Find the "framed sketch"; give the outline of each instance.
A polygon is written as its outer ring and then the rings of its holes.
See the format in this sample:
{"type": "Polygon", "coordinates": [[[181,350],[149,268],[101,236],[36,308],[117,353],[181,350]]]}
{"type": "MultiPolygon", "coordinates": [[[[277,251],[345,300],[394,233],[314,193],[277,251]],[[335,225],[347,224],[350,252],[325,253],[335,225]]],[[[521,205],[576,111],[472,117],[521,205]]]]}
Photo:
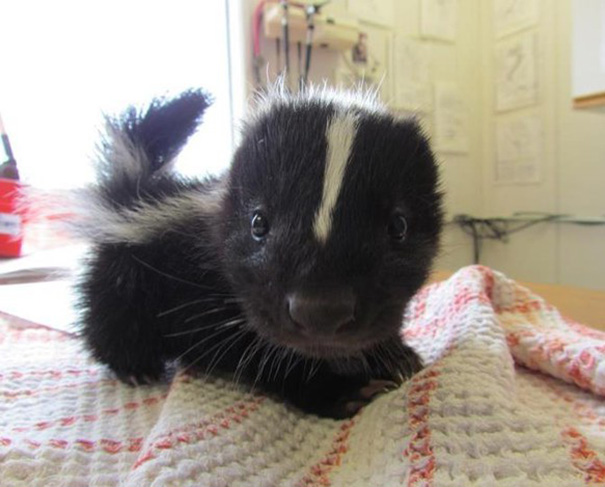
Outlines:
{"type": "Polygon", "coordinates": [[[396,107],[401,109],[426,113],[431,111],[433,107],[433,90],[431,81],[432,73],[430,46],[425,42],[407,37],[396,36],[393,43],[393,70],[395,80],[393,93],[396,107]]]}
{"type": "Polygon", "coordinates": [[[496,121],[496,152],[494,174],[494,183],[499,184],[516,184],[537,183],[541,181],[541,162],[543,155],[543,129],[541,121],[538,115],[524,115],[522,116],[502,117],[496,121]]]}
{"type": "Polygon", "coordinates": [[[537,38],[535,33],[529,32],[496,43],[495,61],[496,89],[496,111],[505,111],[528,106],[538,102],[539,86],[537,72],[537,38]]]}
{"type": "Polygon", "coordinates": [[[539,0],[493,0],[494,29],[496,37],[500,38],[536,24],[539,18],[539,0]]]}
{"type": "Polygon", "coordinates": [[[459,88],[455,83],[447,82],[439,82],[435,84],[434,138],[436,150],[441,152],[460,153],[467,153],[469,149],[468,124],[468,110],[459,88]]]}

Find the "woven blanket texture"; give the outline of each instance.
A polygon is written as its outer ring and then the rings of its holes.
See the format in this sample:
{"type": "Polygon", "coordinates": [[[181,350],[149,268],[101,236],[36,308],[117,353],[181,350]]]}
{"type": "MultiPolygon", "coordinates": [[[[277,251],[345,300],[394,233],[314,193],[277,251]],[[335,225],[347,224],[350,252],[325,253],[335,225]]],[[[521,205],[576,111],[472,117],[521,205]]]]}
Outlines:
{"type": "Polygon", "coordinates": [[[605,335],[562,317],[555,308],[503,275],[482,266],[463,268],[446,281],[423,288],[406,309],[404,336],[420,352],[428,367],[397,389],[381,396],[350,420],[338,421],[306,415],[273,399],[249,393],[219,379],[206,380],[179,373],[170,384],[132,388],[115,381],[108,369],[91,361],[77,338],[47,329],[16,327],[7,320],[0,321],[0,487],[107,486],[206,486],[210,487],[319,486],[554,486],[605,485],[605,360],[605,335]]]}

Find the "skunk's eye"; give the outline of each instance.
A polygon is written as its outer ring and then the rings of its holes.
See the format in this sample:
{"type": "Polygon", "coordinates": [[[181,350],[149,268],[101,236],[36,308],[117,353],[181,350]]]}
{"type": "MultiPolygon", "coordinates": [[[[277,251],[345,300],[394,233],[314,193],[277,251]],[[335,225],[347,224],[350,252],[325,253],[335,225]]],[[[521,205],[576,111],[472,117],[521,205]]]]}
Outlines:
{"type": "Polygon", "coordinates": [[[388,233],[391,239],[397,242],[401,242],[406,239],[408,227],[407,222],[404,216],[397,213],[392,215],[389,221],[387,228],[388,233]]]}
{"type": "Polygon", "coordinates": [[[251,231],[252,235],[256,240],[260,240],[264,238],[269,231],[269,223],[266,217],[259,211],[255,211],[252,217],[251,222],[251,231]]]}

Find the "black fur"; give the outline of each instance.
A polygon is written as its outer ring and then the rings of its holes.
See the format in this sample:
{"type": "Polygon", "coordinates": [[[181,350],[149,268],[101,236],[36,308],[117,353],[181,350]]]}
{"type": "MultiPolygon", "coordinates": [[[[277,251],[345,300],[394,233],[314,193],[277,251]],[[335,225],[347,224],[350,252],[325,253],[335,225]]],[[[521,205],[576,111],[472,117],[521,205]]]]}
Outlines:
{"type": "Polygon", "coordinates": [[[421,368],[419,357],[401,340],[400,331],[404,307],[426,278],[438,247],[442,216],[437,170],[430,147],[415,123],[360,104],[345,105],[324,95],[280,95],[249,123],[229,170],[221,179],[187,180],[165,168],[190,136],[209,102],[202,92],[191,91],[174,100],[156,100],[144,115],[129,109],[123,118],[110,121],[109,137],[103,146],[99,183],[91,197],[95,208],[120,218],[116,227],[97,220],[104,228],[89,231],[98,239],[81,283],[83,336],[95,357],[112,368],[120,378],[133,382],[158,380],[170,360],[209,373],[221,373],[280,395],[306,411],[333,417],[349,416],[370,396],[358,393],[373,379],[398,383],[421,368]],[[343,111],[356,114],[358,127],[333,218],[332,232],[324,244],[313,235],[313,222],[321,199],[327,147],[326,126],[343,111]],[[315,336],[292,320],[291,295],[318,296],[319,306],[331,307],[344,290],[353,297],[354,317],[334,333],[320,330],[315,336]],[[124,136],[133,148],[142,147],[144,163],[135,177],[116,164],[114,147],[124,136]],[[387,230],[394,212],[405,216],[408,227],[406,238],[395,242],[387,230]],[[251,219],[261,210],[269,223],[269,232],[260,239],[251,235],[251,219]],[[159,214],[176,206],[173,217],[159,214]],[[147,223],[158,214],[157,224],[147,223]]]}

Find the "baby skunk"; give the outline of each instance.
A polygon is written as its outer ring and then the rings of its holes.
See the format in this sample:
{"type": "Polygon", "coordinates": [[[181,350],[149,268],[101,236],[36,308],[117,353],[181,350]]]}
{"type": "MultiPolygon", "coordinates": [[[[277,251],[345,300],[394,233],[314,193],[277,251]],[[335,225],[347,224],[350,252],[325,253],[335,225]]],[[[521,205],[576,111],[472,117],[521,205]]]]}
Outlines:
{"type": "Polygon", "coordinates": [[[242,140],[224,177],[199,180],[183,178],[170,167],[173,160],[197,126],[210,101],[204,92],[191,90],[173,99],[156,99],[145,112],[129,109],[120,117],[108,120],[107,135],[101,147],[97,183],[87,196],[88,220],[85,231],[95,244],[80,286],[84,340],[96,359],[108,365],[124,381],[135,383],[159,380],[169,361],[209,374],[218,373],[280,396],[304,411],[335,418],[349,417],[378,392],[398,384],[421,368],[420,358],[401,339],[402,318],[405,306],[426,279],[438,247],[442,216],[437,167],[428,143],[415,122],[390,115],[372,93],[340,92],[311,88],[295,95],[275,87],[259,101],[256,113],[247,120],[242,140]]]}

